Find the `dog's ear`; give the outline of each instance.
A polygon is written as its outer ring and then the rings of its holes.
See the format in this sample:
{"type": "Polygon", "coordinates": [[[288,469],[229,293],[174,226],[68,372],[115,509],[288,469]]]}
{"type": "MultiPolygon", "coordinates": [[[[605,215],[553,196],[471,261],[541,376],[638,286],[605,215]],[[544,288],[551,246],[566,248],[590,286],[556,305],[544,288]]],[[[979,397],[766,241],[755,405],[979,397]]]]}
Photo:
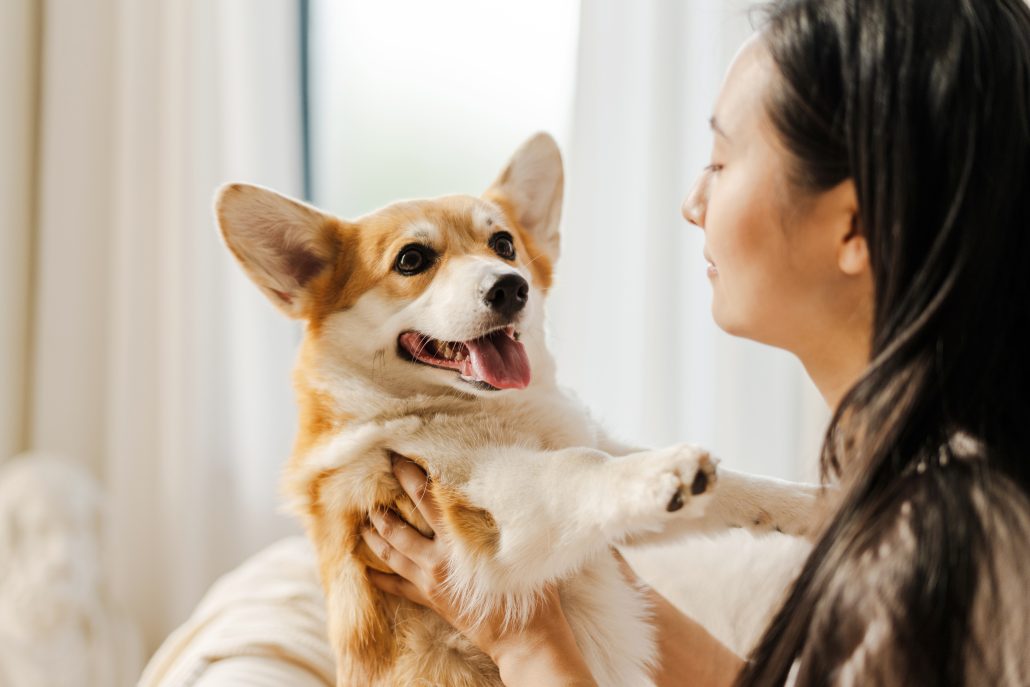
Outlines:
{"type": "Polygon", "coordinates": [[[333,263],[339,249],[340,240],[338,220],[306,204],[261,187],[238,183],[224,186],[217,192],[215,204],[216,217],[226,245],[241,264],[245,272],[261,289],[278,309],[290,317],[299,318],[305,316],[308,294],[306,286],[333,263]]]}
{"type": "Polygon", "coordinates": [[[528,232],[533,241],[553,263],[558,259],[560,248],[559,224],[563,199],[564,178],[562,160],[557,144],[549,134],[539,132],[521,145],[516,151],[505,169],[486,192],[483,197],[499,202],[511,211],[520,225],[528,232]]]}

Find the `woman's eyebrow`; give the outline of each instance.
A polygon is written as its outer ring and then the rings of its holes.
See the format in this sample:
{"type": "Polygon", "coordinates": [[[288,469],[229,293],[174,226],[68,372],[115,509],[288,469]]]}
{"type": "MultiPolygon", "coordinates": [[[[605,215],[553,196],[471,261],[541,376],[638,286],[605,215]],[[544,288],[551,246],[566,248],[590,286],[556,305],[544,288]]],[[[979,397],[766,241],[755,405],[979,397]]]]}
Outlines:
{"type": "Polygon", "coordinates": [[[728,136],[719,124],[715,116],[712,116],[709,120],[710,127],[712,131],[720,135],[728,141],[730,140],[728,136]]]}

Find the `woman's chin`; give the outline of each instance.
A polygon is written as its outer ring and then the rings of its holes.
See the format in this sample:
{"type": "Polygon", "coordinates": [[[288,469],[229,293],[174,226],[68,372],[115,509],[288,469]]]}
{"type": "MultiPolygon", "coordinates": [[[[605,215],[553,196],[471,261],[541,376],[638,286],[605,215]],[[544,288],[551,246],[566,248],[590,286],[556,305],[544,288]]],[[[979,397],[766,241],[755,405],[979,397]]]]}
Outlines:
{"type": "Polygon", "coordinates": [[[711,307],[711,311],[712,319],[718,327],[727,333],[735,335],[736,327],[733,326],[734,322],[727,311],[728,310],[720,297],[718,293],[713,292],[711,307]]]}
{"type": "Polygon", "coordinates": [[[742,338],[754,338],[753,327],[749,327],[747,322],[730,308],[720,299],[718,295],[713,295],[711,310],[713,320],[720,329],[731,336],[742,338]]]}

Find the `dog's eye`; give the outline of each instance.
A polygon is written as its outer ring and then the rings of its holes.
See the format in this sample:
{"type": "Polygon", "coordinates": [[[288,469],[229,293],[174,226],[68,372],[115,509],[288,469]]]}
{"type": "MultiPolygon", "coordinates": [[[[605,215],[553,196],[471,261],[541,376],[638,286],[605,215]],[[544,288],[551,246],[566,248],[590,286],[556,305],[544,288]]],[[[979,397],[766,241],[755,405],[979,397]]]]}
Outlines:
{"type": "Polygon", "coordinates": [[[431,250],[424,246],[417,244],[410,244],[402,249],[398,255],[395,265],[395,270],[401,274],[407,276],[415,275],[427,269],[433,263],[434,255],[431,250]]]}
{"type": "Polygon", "coordinates": [[[506,232],[499,232],[491,237],[489,244],[492,249],[501,257],[508,260],[513,260],[515,257],[515,248],[512,236],[506,232]]]}

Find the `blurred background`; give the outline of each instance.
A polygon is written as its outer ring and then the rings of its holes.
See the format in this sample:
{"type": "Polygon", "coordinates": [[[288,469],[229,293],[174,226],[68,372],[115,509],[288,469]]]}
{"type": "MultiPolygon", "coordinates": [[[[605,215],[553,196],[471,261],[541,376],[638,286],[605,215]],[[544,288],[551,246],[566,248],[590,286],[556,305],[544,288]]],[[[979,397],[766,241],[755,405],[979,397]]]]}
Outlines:
{"type": "MultiPolygon", "coordinates": [[[[709,156],[708,118],[725,68],[752,27],[744,0],[523,0],[519,3],[468,0],[1,0],[0,16],[0,467],[57,455],[96,482],[105,601],[141,632],[140,661],[187,615],[214,579],[254,552],[299,528],[278,510],[277,480],[296,425],[289,371],[301,330],[275,312],[230,259],[213,228],[211,202],[215,187],[230,180],[262,184],[352,218],[398,198],[483,192],[521,141],[540,129],[551,132],[562,146],[567,170],[562,259],[549,307],[551,339],[561,377],[614,433],[641,445],[690,440],[708,446],[731,467],[788,478],[810,477],[826,416],[821,400],[790,355],[722,334],[711,322],[701,232],[681,220],[679,203],[709,156]]],[[[27,514],[26,488],[0,490],[0,513],[11,527],[33,532],[47,516],[27,514]]],[[[31,545],[12,536],[0,551],[0,645],[14,573],[15,549],[31,545]]]]}

